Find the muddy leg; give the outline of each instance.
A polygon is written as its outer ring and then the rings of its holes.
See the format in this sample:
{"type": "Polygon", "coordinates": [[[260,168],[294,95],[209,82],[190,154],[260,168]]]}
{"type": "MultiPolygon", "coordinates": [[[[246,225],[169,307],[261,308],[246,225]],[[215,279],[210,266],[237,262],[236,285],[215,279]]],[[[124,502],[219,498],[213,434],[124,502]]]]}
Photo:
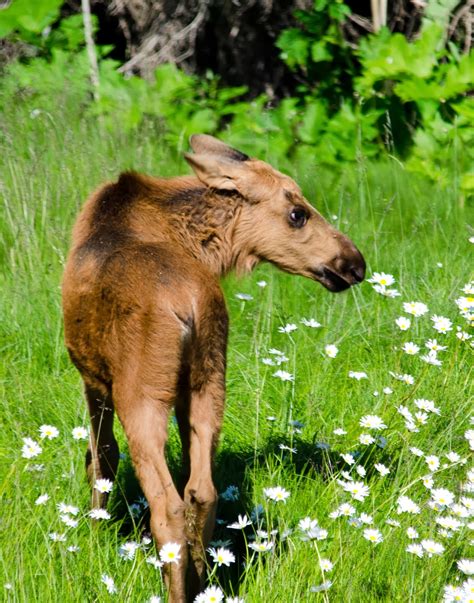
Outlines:
{"type": "Polygon", "coordinates": [[[224,388],[220,374],[215,380],[211,380],[202,390],[192,393],[189,416],[190,428],[190,477],[184,492],[184,500],[187,506],[186,514],[188,539],[190,546],[190,554],[189,583],[190,593],[194,596],[203,588],[206,568],[205,557],[205,551],[212,537],[215,521],[217,502],[217,493],[212,478],[212,462],[220,431],[224,401],[224,388]]]}
{"type": "Polygon", "coordinates": [[[91,429],[89,445],[86,455],[86,468],[88,479],[92,489],[92,508],[106,508],[108,494],[99,492],[93,487],[97,479],[108,479],[114,482],[118,466],[119,456],[118,445],[113,433],[113,423],[114,415],[113,402],[104,385],[98,384],[86,384],[86,395],[88,403],[91,423],[91,429]]]}

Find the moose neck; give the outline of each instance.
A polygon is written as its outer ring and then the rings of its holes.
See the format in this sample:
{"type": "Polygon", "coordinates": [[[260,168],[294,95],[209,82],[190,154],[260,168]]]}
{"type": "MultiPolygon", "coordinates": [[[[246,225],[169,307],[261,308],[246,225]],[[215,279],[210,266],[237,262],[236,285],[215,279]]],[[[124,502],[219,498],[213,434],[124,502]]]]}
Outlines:
{"type": "Polygon", "coordinates": [[[176,226],[175,235],[181,244],[187,247],[188,252],[205,265],[216,277],[222,277],[234,269],[241,274],[249,271],[259,262],[252,253],[245,230],[242,226],[242,216],[245,210],[244,200],[236,193],[217,192],[208,189],[196,203],[185,211],[179,213],[179,217],[175,222],[176,226]]]}
{"type": "Polygon", "coordinates": [[[196,185],[189,187],[190,182],[183,179],[183,183],[188,185],[159,200],[159,215],[156,214],[157,204],[142,206],[140,212],[134,212],[132,229],[140,238],[150,241],[169,241],[185,251],[206,266],[215,276],[220,277],[235,269],[240,273],[249,272],[259,260],[252,254],[245,228],[242,228],[241,219],[245,202],[238,193],[219,192],[196,185]],[[162,228],[161,224],[167,224],[168,228],[162,228]],[[157,219],[160,225],[155,224],[157,219]]]}

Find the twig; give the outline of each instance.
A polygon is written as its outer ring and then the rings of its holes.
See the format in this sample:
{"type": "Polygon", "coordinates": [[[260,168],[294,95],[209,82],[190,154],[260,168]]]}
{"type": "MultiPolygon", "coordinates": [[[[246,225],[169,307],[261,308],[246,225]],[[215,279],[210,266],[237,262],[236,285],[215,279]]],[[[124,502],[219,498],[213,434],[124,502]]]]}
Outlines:
{"type": "Polygon", "coordinates": [[[188,57],[193,53],[193,49],[191,45],[177,58],[172,54],[172,49],[190,37],[195,36],[198,29],[204,20],[207,12],[207,0],[201,0],[198,12],[191,22],[178,32],[171,36],[169,40],[156,52],[154,52],[162,37],[159,33],[154,33],[149,36],[142,45],[138,53],[119,68],[118,71],[124,73],[130,72],[137,66],[153,57],[153,62],[157,64],[169,61],[175,63],[188,57]]]}
{"type": "Polygon", "coordinates": [[[374,31],[373,26],[373,25],[370,20],[360,15],[354,14],[352,13],[348,15],[348,20],[352,22],[366,30],[366,31],[371,33],[374,31]]]}
{"type": "Polygon", "coordinates": [[[464,54],[468,54],[470,50],[472,41],[472,31],[473,19],[473,15],[467,13],[464,19],[465,31],[464,54]]]}

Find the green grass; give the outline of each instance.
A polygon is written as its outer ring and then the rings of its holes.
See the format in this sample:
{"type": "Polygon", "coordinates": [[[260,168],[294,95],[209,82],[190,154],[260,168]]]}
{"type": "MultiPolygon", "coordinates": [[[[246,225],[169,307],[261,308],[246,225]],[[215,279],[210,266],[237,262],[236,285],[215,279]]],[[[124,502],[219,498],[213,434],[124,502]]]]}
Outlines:
{"type": "MultiPolygon", "coordinates": [[[[224,284],[231,318],[226,416],[215,472],[219,493],[236,483],[242,496],[238,502],[219,502],[218,517],[228,523],[262,503],[268,529],[295,530],[286,540],[278,537],[274,553],[257,556],[244,569],[245,543],[240,534],[218,525],[215,536],[219,539],[233,538],[231,547],[238,555],[239,569],[219,569],[215,574],[228,594],[237,592],[249,602],[349,601],[353,602],[440,601],[443,586],[463,579],[454,562],[469,555],[467,527],[447,538],[437,534],[436,513],[427,507],[429,493],[418,479],[428,473],[426,462],[409,452],[411,445],[441,457],[452,449],[468,459],[469,447],[463,434],[469,428],[472,409],[472,349],[452,333],[437,336],[429,318],[433,313],[450,317],[455,326],[467,327],[454,304],[461,287],[473,277],[468,208],[462,207],[452,190],[441,190],[404,172],[399,163],[389,157],[384,164],[348,167],[339,178],[316,169],[308,174],[295,165],[292,174],[318,208],[358,244],[372,270],[394,273],[402,297],[390,300],[375,293],[368,283],[336,296],[313,283],[263,265],[241,282],[230,276],[224,284]],[[344,466],[339,454],[365,450],[358,462],[365,465],[370,494],[363,503],[352,501],[358,512],[371,513],[385,540],[375,547],[362,537],[363,528],[350,527],[345,519],[329,519],[328,514],[351,497],[336,483],[344,466]],[[432,398],[442,413],[411,434],[395,408],[402,403],[414,410],[414,398],[432,398]],[[440,368],[400,352],[401,343],[412,340],[423,346],[427,338],[436,337],[448,346],[440,368]],[[421,538],[432,538],[446,546],[444,555],[420,559],[405,552],[408,526],[416,527],[421,538]],[[375,413],[386,421],[386,447],[359,445],[360,417],[375,413]],[[403,334],[393,322],[402,313],[402,301],[423,300],[431,311],[423,317],[412,319],[412,328],[403,334]],[[283,383],[271,375],[276,370],[261,363],[272,346],[284,351],[290,360],[281,367],[296,375],[294,383],[283,383]],[[330,534],[324,541],[302,542],[296,527],[305,515],[316,519],[330,534]],[[420,515],[396,515],[396,501],[402,492],[422,505],[420,515]],[[335,568],[326,576],[334,582],[328,593],[309,592],[323,581],[318,558],[330,558],[335,568]],[[262,488],[281,485],[292,493],[286,503],[267,503],[262,488]],[[416,385],[408,386],[393,379],[388,371],[413,374],[416,385]],[[324,327],[312,330],[300,324],[301,317],[315,317],[324,327]],[[391,473],[382,479],[372,468],[375,461],[389,465],[391,473]],[[336,359],[325,358],[324,345],[334,343],[340,348],[336,359]],[[358,382],[347,377],[350,370],[365,371],[369,379],[358,382]],[[277,330],[289,321],[300,327],[289,336],[277,330]],[[243,302],[234,297],[237,292],[251,293],[254,300],[243,302]],[[392,395],[372,395],[388,386],[394,390],[392,395]],[[304,424],[299,434],[291,427],[294,419],[304,424]],[[343,426],[348,435],[336,436],[332,431],[343,426]],[[280,443],[296,449],[296,453],[279,450],[280,443]],[[400,521],[401,527],[387,525],[388,517],[400,521]],[[268,283],[264,289],[255,284],[262,279],[268,283]]],[[[60,282],[72,224],[80,205],[94,187],[127,167],[162,176],[182,173],[187,169],[151,128],[127,135],[102,131],[97,124],[54,112],[33,118],[14,109],[5,119],[0,146],[0,179],[2,206],[0,238],[1,419],[0,444],[0,596],[9,601],[106,601],[110,598],[99,578],[104,572],[114,577],[119,592],[114,600],[140,602],[163,592],[159,572],[144,562],[146,554],[140,550],[133,561],[122,561],[116,552],[124,541],[140,538],[142,523],[132,519],[127,506],[136,501],[139,490],[127,455],[123,460],[111,507],[113,518],[94,530],[86,516],[89,496],[83,464],[85,443],[71,439],[72,428],[88,424],[79,376],[70,363],[63,344],[60,305],[60,282]],[[21,458],[22,437],[39,438],[38,427],[45,423],[57,426],[61,435],[53,441],[42,441],[43,453],[31,461],[21,458]],[[79,506],[79,527],[65,531],[55,505],[63,501],[79,506]],[[48,533],[67,531],[67,543],[52,542],[48,533]],[[47,491],[51,498],[45,506],[35,506],[36,497],[47,491]],[[81,548],[76,554],[65,550],[73,543],[81,548]]],[[[469,463],[451,465],[435,473],[435,486],[448,488],[459,498],[469,463]]],[[[170,429],[169,463],[177,471],[179,455],[178,433],[172,421],[170,429]]],[[[116,427],[123,453],[127,450],[121,428],[116,427]]]]}

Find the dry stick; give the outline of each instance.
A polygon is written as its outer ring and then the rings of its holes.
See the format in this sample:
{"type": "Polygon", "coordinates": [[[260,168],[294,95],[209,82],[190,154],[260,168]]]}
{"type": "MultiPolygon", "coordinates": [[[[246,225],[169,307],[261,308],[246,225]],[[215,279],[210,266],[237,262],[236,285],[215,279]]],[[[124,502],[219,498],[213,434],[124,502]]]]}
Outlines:
{"type": "Polygon", "coordinates": [[[85,39],[86,45],[90,68],[90,78],[92,86],[94,99],[97,103],[100,97],[99,86],[99,76],[97,60],[92,32],[91,13],[89,0],[81,0],[85,39]]]}
{"type": "Polygon", "coordinates": [[[371,0],[371,8],[373,25],[373,29],[376,34],[381,28],[387,24],[387,0],[371,0]]]}
{"type": "Polygon", "coordinates": [[[379,5],[378,0],[371,0],[371,8],[373,27],[374,32],[376,33],[379,31],[380,27],[380,22],[379,5]]]}
{"type": "Polygon", "coordinates": [[[386,26],[387,22],[387,0],[379,0],[379,11],[380,27],[386,26]]]}
{"type": "Polygon", "coordinates": [[[465,36],[464,53],[467,54],[469,53],[471,47],[472,33],[473,17],[471,13],[466,13],[464,20],[465,28],[465,36]]]}

